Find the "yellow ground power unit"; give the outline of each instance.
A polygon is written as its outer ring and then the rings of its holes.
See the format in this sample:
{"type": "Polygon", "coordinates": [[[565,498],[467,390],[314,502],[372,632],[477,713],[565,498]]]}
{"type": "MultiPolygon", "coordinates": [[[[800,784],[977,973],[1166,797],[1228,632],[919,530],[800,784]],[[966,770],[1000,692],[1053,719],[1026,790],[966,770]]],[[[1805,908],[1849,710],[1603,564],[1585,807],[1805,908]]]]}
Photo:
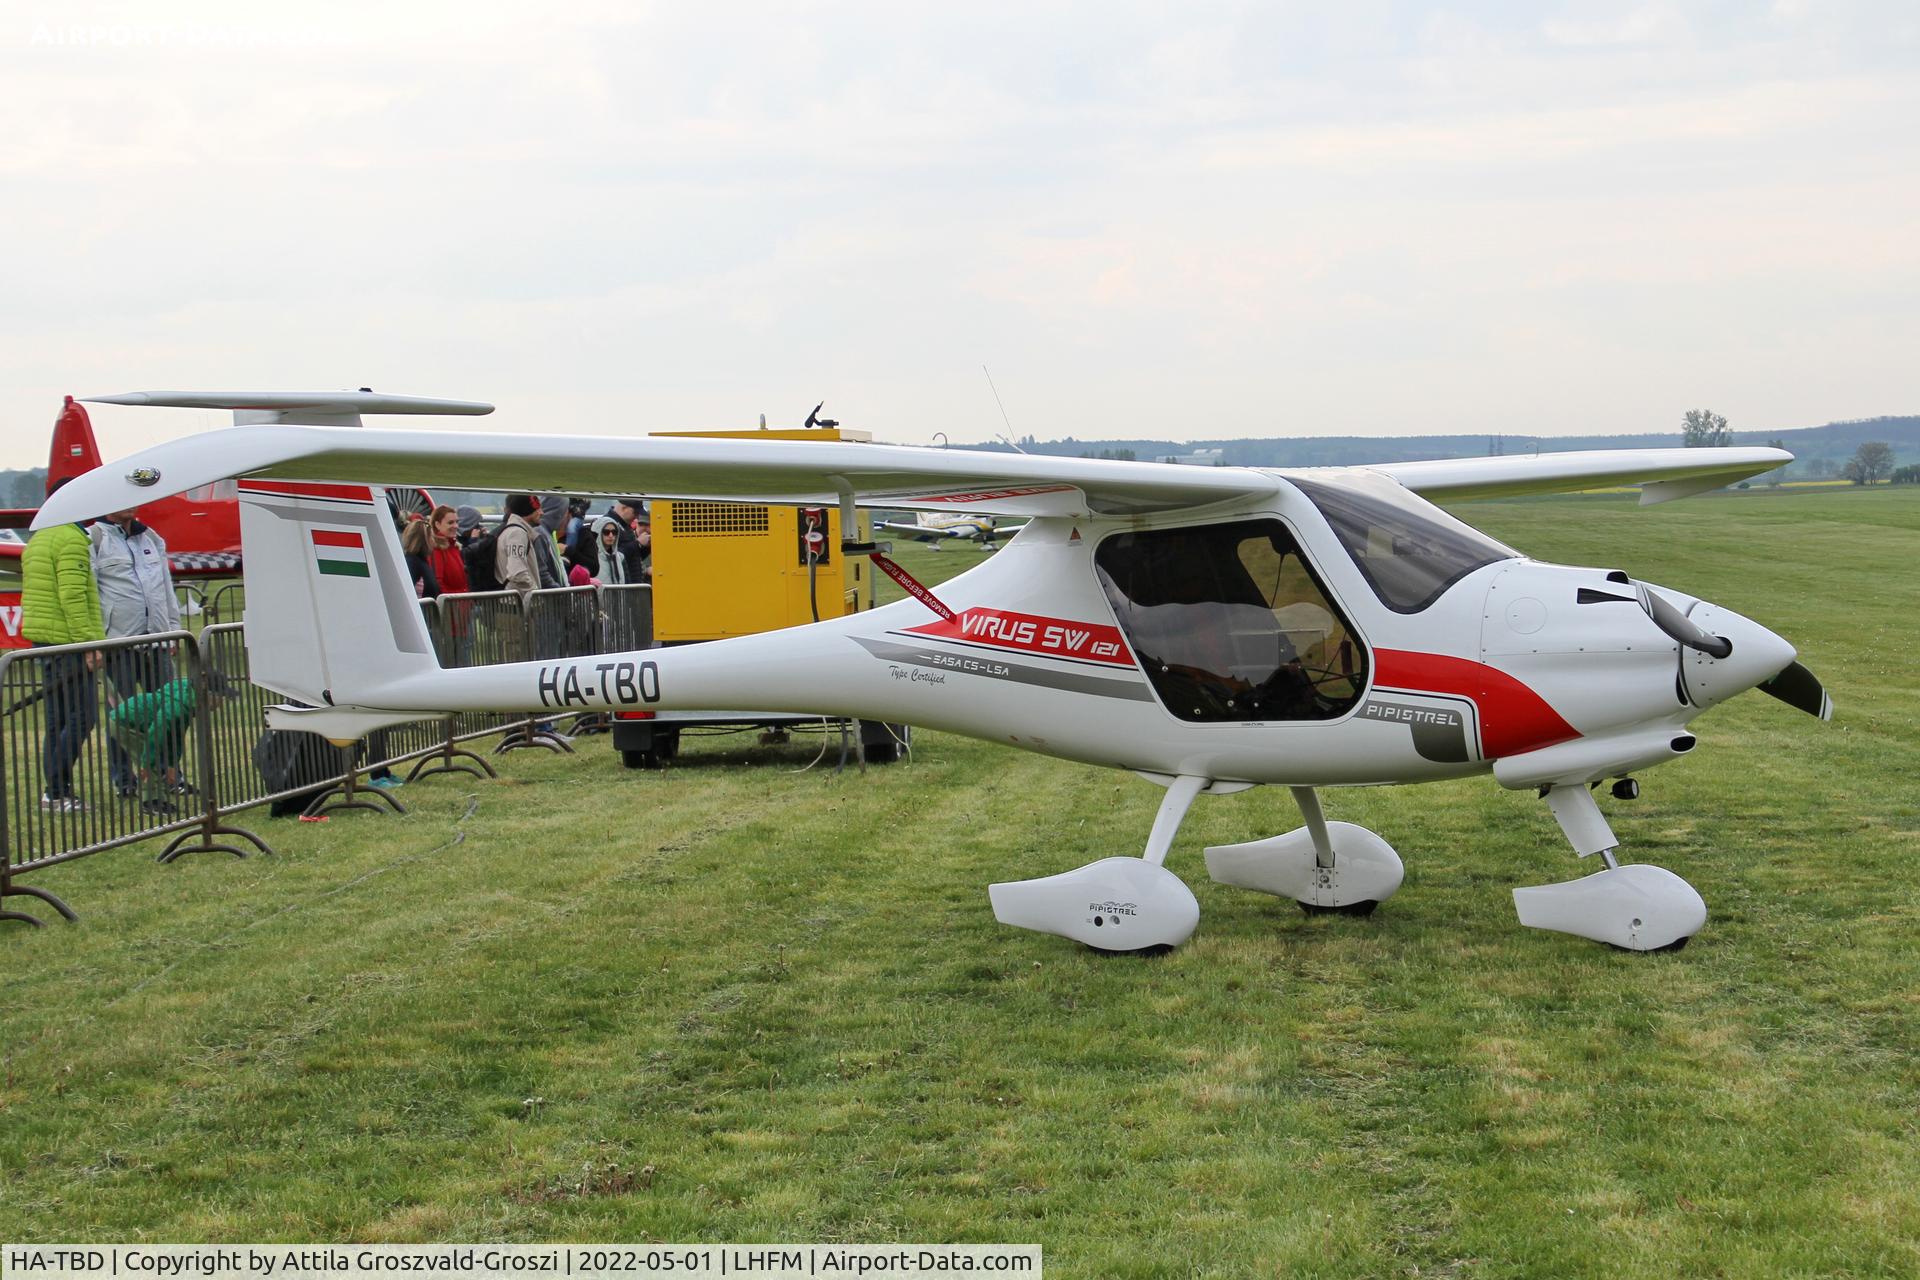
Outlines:
{"type": "MultiPolygon", "coordinates": [[[[843,556],[840,514],[836,504],[815,508],[662,499],[651,506],[654,637],[660,644],[701,641],[762,632],[872,609],[874,572],[862,556],[843,556]],[[809,575],[808,533],[823,535],[812,544],[817,558],[809,575]]],[[[867,432],[817,429],[663,432],[654,435],[820,442],[871,440],[867,432]]],[[[871,518],[862,511],[855,541],[871,540],[871,518]]]]}

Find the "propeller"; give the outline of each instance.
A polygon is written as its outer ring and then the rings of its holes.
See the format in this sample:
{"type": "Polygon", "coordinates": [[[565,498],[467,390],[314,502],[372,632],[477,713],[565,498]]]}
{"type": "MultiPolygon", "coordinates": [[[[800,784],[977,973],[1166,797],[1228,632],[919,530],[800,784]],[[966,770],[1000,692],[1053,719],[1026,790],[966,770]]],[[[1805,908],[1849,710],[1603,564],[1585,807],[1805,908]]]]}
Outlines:
{"type": "MultiPolygon", "coordinates": [[[[1650,618],[1662,631],[1681,645],[1698,651],[1716,660],[1726,659],[1733,653],[1734,645],[1730,637],[1712,634],[1646,584],[1634,583],[1639,602],[1650,618]]],[[[1819,679],[1803,663],[1793,661],[1756,687],[1787,704],[1827,722],[1832,716],[1832,701],[1819,679]]],[[[1682,699],[1692,701],[1686,691],[1685,660],[1679,678],[1682,699]]]]}
{"type": "Polygon", "coordinates": [[[1756,686],[1762,691],[1789,705],[1825,721],[1832,720],[1832,699],[1818,678],[1804,665],[1795,660],[1770,680],[1756,686]]]}
{"type": "Polygon", "coordinates": [[[1661,596],[1643,584],[1635,583],[1640,603],[1649,616],[1662,631],[1682,645],[1698,650],[1715,659],[1724,659],[1731,654],[1733,646],[1730,639],[1707,632],[1661,596]]]}

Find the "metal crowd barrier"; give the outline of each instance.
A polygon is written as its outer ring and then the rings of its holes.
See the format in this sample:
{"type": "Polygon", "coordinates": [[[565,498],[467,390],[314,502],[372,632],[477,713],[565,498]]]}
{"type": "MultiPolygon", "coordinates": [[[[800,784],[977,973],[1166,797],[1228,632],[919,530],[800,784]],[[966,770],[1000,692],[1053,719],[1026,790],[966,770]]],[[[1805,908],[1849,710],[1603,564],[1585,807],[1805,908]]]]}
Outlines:
{"type": "Polygon", "coordinates": [[[227,582],[216,589],[206,601],[207,623],[218,623],[224,621],[240,621],[244,610],[244,584],[240,582],[227,582]]]}
{"type": "Polygon", "coordinates": [[[175,593],[183,626],[190,629],[218,619],[211,617],[209,597],[204,584],[193,581],[181,581],[174,584],[175,593]]]}
{"type": "MultiPolygon", "coordinates": [[[[8,897],[37,898],[71,920],[74,912],[50,891],[21,883],[18,877],[118,846],[170,835],[158,859],[164,863],[190,852],[271,852],[260,836],[226,822],[231,815],[253,807],[305,799],[309,814],[342,807],[373,808],[367,796],[405,812],[387,793],[358,786],[359,774],[413,761],[408,780],[450,772],[497,777],[489,761],[461,744],[504,734],[496,753],[518,744],[572,750],[553,722],[519,713],[460,712],[396,726],[344,750],[306,733],[265,734],[265,709],[285,698],[252,682],[241,622],[216,622],[224,589],[198,635],[185,631],[75,645],[0,651],[0,919],[41,924],[32,914],[5,909],[8,897]],[[151,717],[155,700],[177,704],[175,715],[151,717]]],[[[650,586],[590,587],[533,592],[524,602],[512,591],[444,596],[421,603],[442,666],[465,667],[546,657],[572,657],[645,648],[652,642],[650,586]]]]}

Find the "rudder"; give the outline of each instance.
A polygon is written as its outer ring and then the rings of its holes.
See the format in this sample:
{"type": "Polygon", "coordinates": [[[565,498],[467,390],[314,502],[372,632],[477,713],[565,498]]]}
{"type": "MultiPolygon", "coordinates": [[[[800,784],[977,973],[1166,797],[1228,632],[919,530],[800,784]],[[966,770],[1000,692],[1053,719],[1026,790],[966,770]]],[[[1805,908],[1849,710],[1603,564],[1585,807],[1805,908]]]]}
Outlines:
{"type": "Polygon", "coordinates": [[[312,706],[380,706],[382,686],[438,668],[437,663],[382,489],[360,485],[248,479],[239,484],[246,593],[245,633],[252,681],[312,706]]]}

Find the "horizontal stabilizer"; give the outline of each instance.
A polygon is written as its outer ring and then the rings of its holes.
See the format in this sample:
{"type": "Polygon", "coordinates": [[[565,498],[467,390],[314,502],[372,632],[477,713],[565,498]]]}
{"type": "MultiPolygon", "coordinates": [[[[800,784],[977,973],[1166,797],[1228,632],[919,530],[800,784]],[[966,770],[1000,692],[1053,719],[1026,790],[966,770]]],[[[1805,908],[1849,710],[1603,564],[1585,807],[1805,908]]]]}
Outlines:
{"type": "Polygon", "coordinates": [[[112,396],[83,397],[87,402],[128,406],[232,410],[237,425],[280,423],[346,426],[356,425],[361,414],[452,415],[483,415],[493,412],[493,405],[482,402],[382,394],[363,389],[307,392],[163,391],[126,393],[112,396]]]}

